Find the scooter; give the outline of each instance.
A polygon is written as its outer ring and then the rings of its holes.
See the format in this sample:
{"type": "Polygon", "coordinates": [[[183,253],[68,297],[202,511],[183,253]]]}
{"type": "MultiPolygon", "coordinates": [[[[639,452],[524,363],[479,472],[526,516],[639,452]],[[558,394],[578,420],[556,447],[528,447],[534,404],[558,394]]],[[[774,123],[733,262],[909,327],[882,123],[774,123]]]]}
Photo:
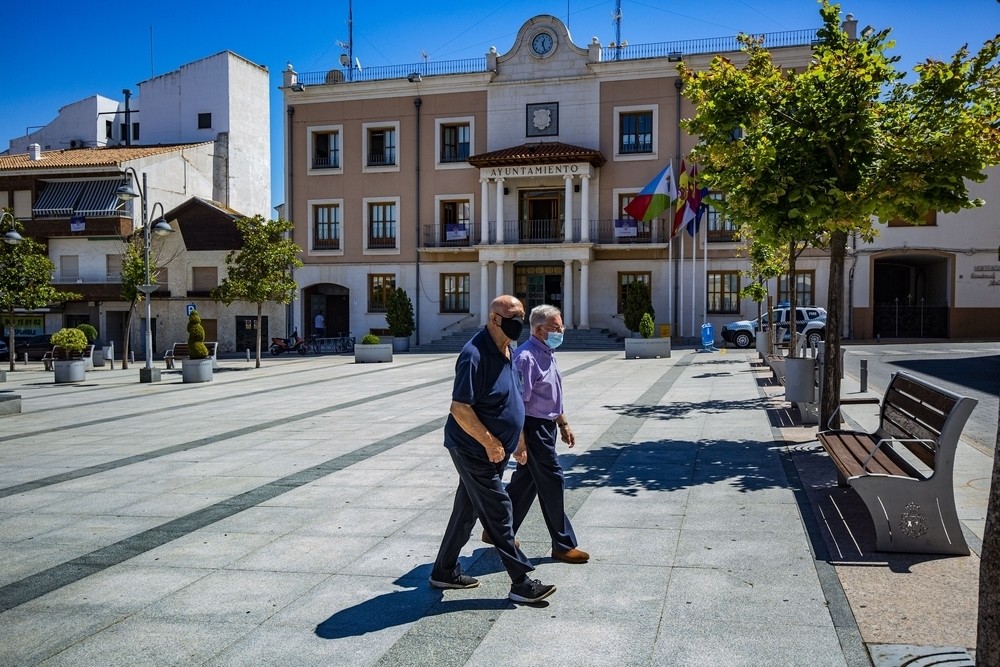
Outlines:
{"type": "Polygon", "coordinates": [[[296,351],[301,355],[307,354],[310,350],[310,344],[295,332],[290,339],[278,337],[272,337],[272,342],[269,348],[270,353],[274,356],[278,356],[283,352],[291,352],[296,351]]]}

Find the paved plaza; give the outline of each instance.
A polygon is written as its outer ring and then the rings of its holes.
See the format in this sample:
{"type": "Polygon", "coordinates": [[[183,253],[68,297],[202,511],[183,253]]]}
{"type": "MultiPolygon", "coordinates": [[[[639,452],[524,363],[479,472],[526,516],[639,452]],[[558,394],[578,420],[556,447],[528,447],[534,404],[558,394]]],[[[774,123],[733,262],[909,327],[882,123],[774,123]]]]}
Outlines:
{"type": "MultiPolygon", "coordinates": [[[[874,532],[853,491],[836,487],[835,469],[815,441],[815,427],[802,426],[754,351],[675,349],[669,359],[625,360],[621,352],[559,352],[575,449],[559,448],[567,478],[567,511],[591,562],[575,566],[554,561],[540,511],[534,506],[518,536],[539,577],[559,590],[540,605],[515,605],[505,598],[511,583],[495,552],[474,533],[463,552],[462,567],[483,582],[477,589],[439,592],[426,584],[449,514],[458,477],[442,444],[456,355],[400,354],[390,364],[357,364],[348,356],[267,358],[260,369],[242,359],[221,360],[211,384],[182,384],[180,371],[163,371],[161,383],[139,384],[137,369],[93,369],[79,385],[56,385],[37,362],[8,375],[0,391],[22,396],[23,413],[0,417],[0,665],[262,665],[621,666],[644,665],[892,667],[948,657],[950,665],[972,665],[979,557],[991,463],[990,456],[963,442],[956,463],[956,500],[973,555],[950,558],[873,552],[874,532]]],[[[860,405],[848,412],[854,424],[874,426],[876,407],[860,405]]],[[[844,393],[857,392],[856,382],[846,377],[844,393]]]]}

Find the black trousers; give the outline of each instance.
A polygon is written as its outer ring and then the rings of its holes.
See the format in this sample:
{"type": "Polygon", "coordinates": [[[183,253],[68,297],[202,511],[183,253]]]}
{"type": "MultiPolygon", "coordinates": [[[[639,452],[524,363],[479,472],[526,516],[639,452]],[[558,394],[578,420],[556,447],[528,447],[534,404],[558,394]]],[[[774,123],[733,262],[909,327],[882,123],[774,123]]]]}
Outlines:
{"type": "Polygon", "coordinates": [[[502,562],[513,582],[520,582],[534,567],[521,550],[514,545],[511,501],[503,487],[502,476],[509,457],[498,463],[490,462],[484,449],[478,452],[468,452],[460,448],[450,448],[449,452],[460,479],[456,492],[451,516],[431,574],[434,579],[453,579],[462,573],[458,558],[462,549],[469,539],[478,517],[498,552],[502,562]]]}
{"type": "Polygon", "coordinates": [[[570,521],[565,512],[564,497],[564,475],[556,452],[557,426],[555,421],[526,416],[524,430],[528,454],[527,464],[517,466],[506,489],[512,503],[513,519],[513,529],[516,534],[537,495],[544,519],[552,541],[552,549],[556,551],[567,551],[578,546],[578,541],[570,521]]]}

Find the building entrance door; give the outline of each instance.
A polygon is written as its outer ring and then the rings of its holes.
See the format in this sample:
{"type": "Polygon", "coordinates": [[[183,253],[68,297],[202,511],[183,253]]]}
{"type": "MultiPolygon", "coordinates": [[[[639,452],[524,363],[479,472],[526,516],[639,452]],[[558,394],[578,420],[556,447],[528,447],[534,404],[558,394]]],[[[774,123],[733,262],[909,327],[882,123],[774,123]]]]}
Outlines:
{"type": "Polygon", "coordinates": [[[557,190],[522,190],[520,193],[518,243],[549,243],[562,241],[562,192],[557,190]]]}
{"type": "Polygon", "coordinates": [[[547,304],[563,309],[562,286],[563,282],[563,264],[516,264],[514,278],[515,294],[522,302],[527,313],[537,305],[547,304]]]}

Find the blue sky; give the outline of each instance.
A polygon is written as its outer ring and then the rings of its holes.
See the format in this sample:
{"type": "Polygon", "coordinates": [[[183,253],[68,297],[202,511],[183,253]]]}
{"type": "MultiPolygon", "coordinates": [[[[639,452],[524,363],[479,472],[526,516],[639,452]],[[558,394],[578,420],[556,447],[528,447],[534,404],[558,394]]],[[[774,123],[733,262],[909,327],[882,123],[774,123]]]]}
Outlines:
{"type": "MultiPolygon", "coordinates": [[[[6,149],[9,138],[23,136],[29,126],[43,125],[54,119],[60,107],[97,93],[118,100],[124,87],[137,91],[136,83],[227,49],[268,68],[271,77],[272,203],[283,202],[281,72],[289,61],[300,74],[336,68],[342,49],[336,42],[348,40],[348,0],[304,1],[287,5],[256,0],[142,3],[117,6],[67,0],[33,3],[14,0],[5,7],[4,63],[0,70],[0,89],[5,92],[0,114],[0,149],[6,149]]],[[[363,67],[420,62],[424,51],[431,61],[481,57],[493,45],[501,54],[509,49],[522,23],[537,14],[552,13],[568,24],[574,42],[583,47],[596,35],[603,45],[615,40],[614,0],[493,0],[486,2],[439,0],[433,2],[353,0],[353,50],[363,67]]],[[[813,0],[702,0],[698,3],[622,0],[621,38],[635,44],[819,27],[819,4],[813,0]]],[[[1000,31],[1000,0],[850,0],[841,3],[842,13],[854,13],[860,27],[891,28],[900,67],[906,69],[927,58],[946,59],[965,42],[974,50],[1000,31]]]]}

